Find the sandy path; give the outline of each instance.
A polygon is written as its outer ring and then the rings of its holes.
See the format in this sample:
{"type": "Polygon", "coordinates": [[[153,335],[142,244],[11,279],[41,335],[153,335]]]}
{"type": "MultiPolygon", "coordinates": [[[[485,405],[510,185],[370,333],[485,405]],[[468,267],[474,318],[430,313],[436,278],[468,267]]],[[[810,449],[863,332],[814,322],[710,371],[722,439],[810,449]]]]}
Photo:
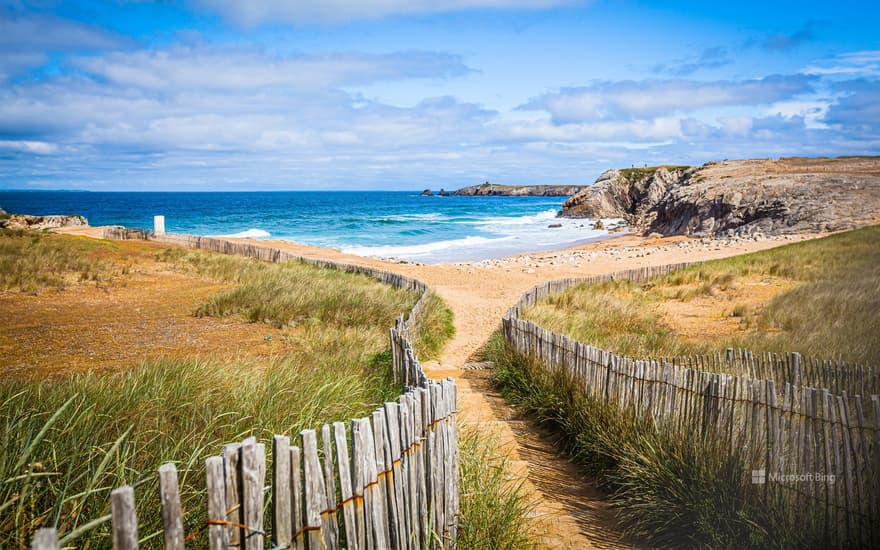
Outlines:
{"type": "MultiPolygon", "coordinates": [[[[304,256],[369,265],[415,277],[426,283],[444,299],[455,315],[456,336],[447,346],[439,360],[423,364],[427,374],[434,379],[452,377],[458,383],[460,421],[496,435],[500,446],[508,452],[515,473],[535,503],[534,515],[546,546],[552,548],[624,548],[632,546],[623,537],[605,498],[594,482],[557,453],[553,438],[516,412],[490,386],[487,372],[463,369],[498,327],[503,313],[530,287],[549,280],[610,272],[644,266],[721,258],[770,248],[807,237],[771,240],[724,242],[704,242],[677,237],[658,239],[623,236],[562,251],[524,255],[494,262],[446,265],[423,265],[401,264],[347,255],[335,250],[308,247],[284,241],[258,241],[264,245],[285,249],[304,256]]],[[[64,232],[100,237],[100,229],[82,228],[64,232]]]]}
{"type": "Polygon", "coordinates": [[[496,435],[500,445],[508,454],[515,473],[535,503],[534,515],[545,547],[580,549],[633,547],[625,540],[604,496],[593,479],[584,476],[575,466],[557,454],[553,438],[518,413],[490,387],[487,372],[460,368],[471,360],[498,327],[503,314],[530,287],[548,280],[610,272],[643,266],[712,259],[747,253],[786,244],[788,240],[746,241],[724,245],[691,241],[681,238],[654,239],[627,236],[562,251],[536,254],[497,262],[455,265],[420,265],[400,264],[346,255],[339,252],[295,245],[280,240],[265,244],[284,248],[308,256],[342,260],[381,268],[415,277],[425,282],[444,299],[455,315],[456,336],[447,346],[439,360],[423,364],[427,374],[434,379],[452,377],[458,384],[460,421],[496,435]],[[586,257],[578,266],[571,258],[586,257]]]}

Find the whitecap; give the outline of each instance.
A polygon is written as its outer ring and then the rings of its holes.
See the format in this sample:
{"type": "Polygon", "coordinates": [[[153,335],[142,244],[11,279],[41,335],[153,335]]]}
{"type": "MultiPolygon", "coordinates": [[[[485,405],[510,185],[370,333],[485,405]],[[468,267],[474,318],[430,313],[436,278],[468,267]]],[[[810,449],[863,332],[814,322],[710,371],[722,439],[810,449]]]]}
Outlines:
{"type": "Polygon", "coordinates": [[[238,233],[222,235],[214,235],[214,237],[225,238],[239,238],[260,239],[264,239],[269,237],[272,235],[268,232],[260,229],[252,228],[238,233]]]}

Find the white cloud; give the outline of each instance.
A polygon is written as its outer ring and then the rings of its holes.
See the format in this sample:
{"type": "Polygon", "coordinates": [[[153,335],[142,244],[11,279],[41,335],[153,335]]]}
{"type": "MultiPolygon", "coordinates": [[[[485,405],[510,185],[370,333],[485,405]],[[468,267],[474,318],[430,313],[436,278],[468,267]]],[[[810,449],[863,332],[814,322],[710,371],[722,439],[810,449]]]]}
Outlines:
{"type": "Polygon", "coordinates": [[[174,46],[163,50],[145,50],[113,53],[103,56],[77,58],[73,63],[79,69],[117,84],[143,89],[171,91],[212,89],[233,90],[251,90],[269,87],[282,87],[302,89],[314,89],[406,78],[443,78],[464,74],[469,71],[459,56],[432,52],[405,52],[386,54],[345,53],[283,56],[273,55],[257,49],[208,47],[204,46],[174,46]]]}
{"type": "Polygon", "coordinates": [[[610,121],[594,121],[582,123],[554,124],[549,120],[518,121],[513,123],[501,124],[496,130],[498,135],[517,140],[558,142],[649,141],[653,141],[682,138],[681,121],[675,117],[661,117],[656,119],[646,120],[610,121]]]}
{"type": "Polygon", "coordinates": [[[818,61],[802,70],[802,74],[827,76],[836,75],[875,75],[880,74],[880,50],[867,50],[863,51],[850,52],[818,61]]]}
{"type": "Polygon", "coordinates": [[[552,115],[554,122],[561,123],[653,117],[677,113],[684,113],[712,107],[767,104],[812,91],[811,78],[803,75],[774,75],[761,79],[734,81],[655,80],[638,81],[605,82],[586,87],[567,88],[535,98],[519,108],[526,110],[545,110],[552,115]]]}
{"type": "Polygon", "coordinates": [[[250,27],[264,23],[276,24],[281,23],[293,24],[310,23],[343,23],[355,20],[379,18],[396,15],[416,15],[451,12],[473,9],[541,9],[573,3],[577,0],[447,0],[443,1],[427,0],[251,0],[247,1],[233,0],[191,0],[195,6],[214,12],[240,26],[250,27]]]}
{"type": "Polygon", "coordinates": [[[58,152],[59,148],[56,144],[41,141],[13,140],[0,140],[0,149],[12,151],[42,155],[49,155],[58,152]]]}
{"type": "Polygon", "coordinates": [[[86,52],[119,47],[129,42],[125,39],[101,28],[46,15],[6,13],[0,19],[0,82],[10,79],[30,69],[42,66],[48,62],[50,52],[86,52]]]}

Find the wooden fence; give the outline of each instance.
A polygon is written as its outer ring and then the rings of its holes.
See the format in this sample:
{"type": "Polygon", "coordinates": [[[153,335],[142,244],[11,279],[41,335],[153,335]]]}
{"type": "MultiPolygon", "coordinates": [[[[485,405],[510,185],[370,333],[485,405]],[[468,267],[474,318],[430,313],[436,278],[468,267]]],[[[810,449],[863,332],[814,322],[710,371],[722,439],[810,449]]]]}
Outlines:
{"type": "MultiPolygon", "coordinates": [[[[287,435],[275,435],[271,443],[271,472],[267,472],[266,446],[252,438],[224,447],[222,454],[206,460],[207,522],[204,528],[209,548],[258,550],[270,543],[272,549],[414,549],[455,547],[459,506],[459,473],[456,416],[456,386],[452,378],[437,382],[427,378],[413,350],[409,335],[421,320],[429,290],[423,282],[400,275],[366,267],[300,257],[281,250],[212,238],[175,235],[155,236],[125,231],[105,233],[107,238],[147,238],[193,248],[246,256],[272,262],[296,260],[319,267],[367,275],[397,288],[419,291],[420,298],[406,317],[401,316],[389,331],[394,377],[405,389],[396,402],[387,402],[368,417],[351,420],[348,430],[342,421],[321,427],[320,442],[316,430],[302,430],[296,446],[287,435]],[[269,492],[270,525],[264,525],[265,493],[269,492]]],[[[185,534],[176,467],[169,462],[158,469],[163,522],[163,547],[167,550],[181,550],[199,531],[185,534]]],[[[114,549],[139,548],[134,488],[125,485],[111,492],[111,520],[114,549]]],[[[32,542],[32,549],[57,550],[59,537],[54,529],[39,529],[32,542]]]]}
{"type": "Polygon", "coordinates": [[[880,547],[880,401],[876,371],[869,367],[824,363],[792,353],[779,357],[734,350],[718,356],[671,360],[636,360],[599,349],[519,318],[521,311],[553,293],[578,285],[625,279],[640,281],[686,266],[682,264],[615,273],[611,275],[551,282],[529,290],[503,318],[504,339],[519,353],[536,357],[550,370],[567,374],[579,390],[595,399],[602,399],[653,420],[656,428],[680,433],[682,437],[700,437],[726,446],[731,454],[740,453],[748,467],[743,482],[752,482],[768,506],[775,506],[791,525],[818,525],[829,547],[880,547]]]}

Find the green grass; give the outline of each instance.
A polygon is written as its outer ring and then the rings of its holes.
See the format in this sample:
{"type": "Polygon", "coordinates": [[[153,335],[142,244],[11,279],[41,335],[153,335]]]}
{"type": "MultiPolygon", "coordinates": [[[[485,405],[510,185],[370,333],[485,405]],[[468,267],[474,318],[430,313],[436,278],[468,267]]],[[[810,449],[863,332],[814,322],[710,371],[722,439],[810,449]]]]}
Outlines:
{"type": "Polygon", "coordinates": [[[100,258],[112,245],[89,239],[70,237],[35,231],[13,230],[0,229],[0,290],[7,290],[27,292],[38,292],[47,288],[62,289],[78,282],[88,281],[105,282],[113,279],[115,275],[112,264],[100,258]]]}
{"type": "Polygon", "coordinates": [[[411,334],[414,350],[421,361],[433,360],[438,358],[445,345],[455,334],[454,319],[453,312],[448,308],[443,300],[437,294],[430,292],[428,296],[426,305],[423,315],[416,325],[414,334],[411,334]]]}
{"type": "Polygon", "coordinates": [[[419,297],[415,291],[400,291],[364,275],[356,275],[331,269],[318,269],[300,262],[269,263],[239,256],[206,253],[176,248],[162,252],[160,258],[174,266],[209,278],[237,283],[235,288],[219,293],[197,309],[196,316],[221,316],[240,315],[249,321],[269,323],[279,328],[305,325],[357,326],[368,325],[386,328],[391,326],[396,315],[410,310],[419,297]]]}
{"type": "Polygon", "coordinates": [[[770,352],[796,351],[805,355],[828,359],[841,358],[850,362],[880,366],[880,316],[876,315],[880,308],[880,226],[871,227],[694,266],[641,284],[624,281],[580,286],[550,297],[535,307],[526,309],[522,316],[550,330],[562,333],[604,349],[635,357],[670,357],[698,354],[738,347],[770,352]],[[685,302],[741,288],[744,281],[763,281],[787,283],[793,287],[755,309],[733,301],[727,314],[741,320],[743,330],[734,335],[718,337],[709,333],[701,340],[684,339],[663,320],[657,304],[674,301],[685,302]]]}
{"type": "Polygon", "coordinates": [[[629,181],[633,182],[652,175],[660,169],[664,168],[669,171],[684,170],[690,169],[692,167],[685,165],[661,165],[659,166],[646,167],[640,168],[620,169],[621,174],[629,181]]]}
{"type": "Polygon", "coordinates": [[[538,533],[529,515],[534,508],[520,484],[511,481],[509,477],[509,464],[507,458],[497,452],[495,440],[486,436],[473,427],[462,427],[459,433],[459,447],[461,507],[458,527],[457,548],[479,550],[487,549],[506,550],[537,548],[538,533]]]}
{"type": "Polygon", "coordinates": [[[549,371],[535,358],[520,355],[506,345],[500,334],[495,334],[484,357],[495,362],[494,381],[508,400],[536,421],[559,433],[562,450],[599,479],[630,533],[650,546],[685,548],[807,548],[823,545],[820,534],[814,525],[793,525],[781,513],[786,508],[766,506],[751,481],[743,453],[731,452],[724,438],[702,435],[698,426],[685,426],[679,431],[660,430],[655,424],[632,409],[621,410],[618,405],[586,396],[577,382],[563,371],[549,371]]]}
{"type": "MultiPolygon", "coordinates": [[[[84,548],[109,548],[109,491],[125,482],[135,486],[141,536],[149,547],[157,543],[161,527],[156,476],[158,465],[171,460],[179,467],[187,533],[198,532],[204,523],[204,459],[222,452],[222,445],[252,435],[265,442],[275,433],[295,434],[304,429],[367,415],[381,402],[396,399],[401,389],[392,382],[387,331],[399,314],[410,309],[418,297],[415,293],[395,290],[366,277],[311,267],[300,263],[269,264],[243,258],[176,249],[161,254],[170,267],[239,285],[221,293],[197,310],[200,315],[240,315],[249,320],[296,328],[281,330],[276,337],[296,339],[296,351],[268,360],[228,357],[195,360],[183,357],[143,363],[116,374],[78,374],[45,379],[2,379],[0,388],[0,548],[27,548],[35,528],[55,525],[63,537],[75,534],[71,544],[84,548]],[[76,534],[94,520],[104,518],[105,522],[76,534]]],[[[448,315],[441,301],[434,298],[427,308],[427,319],[439,319],[442,326],[448,315]]],[[[41,247],[20,246],[17,254],[55,258],[41,247]]],[[[206,546],[202,531],[191,544],[206,546]]],[[[430,344],[437,350],[443,345],[442,337],[430,344]]],[[[90,245],[63,243],[61,248],[90,245]]],[[[71,264],[58,260],[61,271],[71,264]]]]}

